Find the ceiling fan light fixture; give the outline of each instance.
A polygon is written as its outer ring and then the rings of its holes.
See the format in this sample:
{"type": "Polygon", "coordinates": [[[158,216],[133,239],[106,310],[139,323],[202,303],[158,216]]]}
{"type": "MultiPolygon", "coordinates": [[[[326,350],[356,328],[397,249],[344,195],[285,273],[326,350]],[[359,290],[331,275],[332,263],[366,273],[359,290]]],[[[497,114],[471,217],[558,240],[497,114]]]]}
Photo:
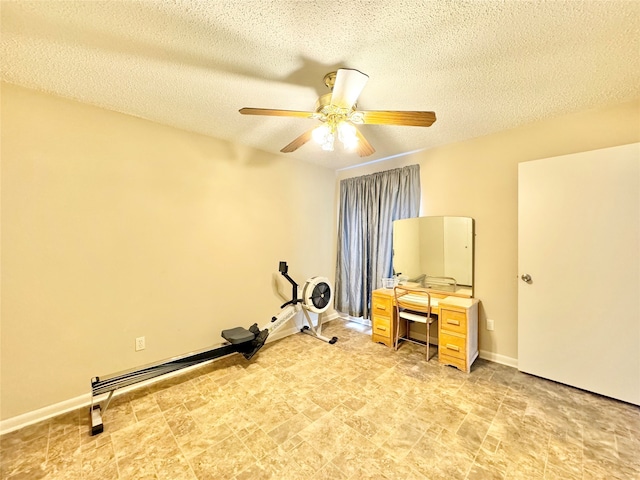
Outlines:
{"type": "Polygon", "coordinates": [[[321,146],[323,150],[329,151],[333,151],[334,139],[334,135],[331,127],[328,123],[324,123],[312,130],[312,136],[313,140],[321,146]]]}
{"type": "Polygon", "coordinates": [[[326,138],[326,140],[321,146],[322,150],[327,151],[333,151],[334,149],[334,135],[331,133],[329,133],[326,138]]]}
{"type": "Polygon", "coordinates": [[[312,133],[312,137],[314,141],[315,141],[319,144],[321,144],[325,142],[326,137],[330,132],[328,125],[324,124],[324,123],[313,129],[312,133]]]}
{"type": "Polygon", "coordinates": [[[333,151],[336,136],[343,145],[346,150],[351,150],[357,147],[358,143],[358,139],[356,127],[349,122],[344,120],[336,121],[331,118],[324,123],[312,130],[312,139],[321,146],[324,151],[333,151]]]}
{"type": "Polygon", "coordinates": [[[358,140],[356,128],[354,125],[346,121],[340,121],[337,126],[338,136],[339,140],[343,143],[344,147],[349,150],[354,149],[358,144],[358,140]]]}

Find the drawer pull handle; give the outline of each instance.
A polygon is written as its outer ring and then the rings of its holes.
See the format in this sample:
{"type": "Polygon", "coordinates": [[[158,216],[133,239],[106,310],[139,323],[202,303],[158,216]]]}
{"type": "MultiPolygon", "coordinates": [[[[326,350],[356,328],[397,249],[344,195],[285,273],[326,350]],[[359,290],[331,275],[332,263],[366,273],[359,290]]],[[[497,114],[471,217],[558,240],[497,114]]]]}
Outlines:
{"type": "Polygon", "coordinates": [[[376,329],[381,331],[385,331],[387,330],[386,327],[383,327],[377,326],[376,329]]]}
{"type": "Polygon", "coordinates": [[[458,320],[452,320],[448,319],[447,322],[449,324],[458,326],[460,325],[460,321],[458,320]]]}
{"type": "Polygon", "coordinates": [[[460,350],[460,347],[451,344],[447,344],[446,347],[448,349],[453,350],[457,352],[461,351],[460,350]]]}
{"type": "Polygon", "coordinates": [[[386,312],[386,305],[376,305],[376,308],[381,310],[385,310],[386,312]]]}

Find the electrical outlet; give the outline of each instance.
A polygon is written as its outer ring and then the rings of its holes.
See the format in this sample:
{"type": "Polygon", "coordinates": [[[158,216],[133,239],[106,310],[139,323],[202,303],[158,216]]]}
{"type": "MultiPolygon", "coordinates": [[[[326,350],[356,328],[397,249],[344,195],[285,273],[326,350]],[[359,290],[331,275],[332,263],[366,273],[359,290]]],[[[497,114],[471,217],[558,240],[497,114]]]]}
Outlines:
{"type": "Polygon", "coordinates": [[[492,319],[487,319],[486,322],[487,330],[492,331],[494,330],[494,320],[492,319]]]}
{"type": "Polygon", "coordinates": [[[145,348],[145,337],[143,336],[141,337],[137,337],[135,341],[135,350],[137,351],[144,350],[145,348]]]}

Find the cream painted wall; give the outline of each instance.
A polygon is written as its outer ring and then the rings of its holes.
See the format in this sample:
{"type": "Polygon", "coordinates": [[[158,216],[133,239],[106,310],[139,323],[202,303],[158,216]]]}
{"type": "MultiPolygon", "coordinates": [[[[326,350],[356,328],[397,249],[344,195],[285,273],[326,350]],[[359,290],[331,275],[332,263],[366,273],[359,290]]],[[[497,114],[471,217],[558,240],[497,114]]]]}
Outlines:
{"type": "Polygon", "coordinates": [[[475,296],[481,300],[480,309],[479,342],[480,350],[497,360],[510,361],[517,359],[517,210],[517,163],[526,161],[636,142],[640,140],[640,100],[622,105],[568,115],[482,137],[368,165],[338,172],[337,181],[347,178],[418,163],[421,167],[422,215],[472,216],[476,222],[475,269],[475,296]],[[495,319],[495,330],[491,332],[486,330],[486,318],[495,319]]]}
{"type": "Polygon", "coordinates": [[[221,329],[267,322],[278,310],[291,288],[277,272],[280,259],[289,262],[289,274],[300,283],[312,275],[332,276],[333,266],[335,173],[330,170],[258,151],[2,83],[2,190],[1,419],[6,419],[90,392],[90,378],[115,372],[220,343],[221,329]],[[134,338],[145,335],[147,349],[134,352],[134,338]]]}

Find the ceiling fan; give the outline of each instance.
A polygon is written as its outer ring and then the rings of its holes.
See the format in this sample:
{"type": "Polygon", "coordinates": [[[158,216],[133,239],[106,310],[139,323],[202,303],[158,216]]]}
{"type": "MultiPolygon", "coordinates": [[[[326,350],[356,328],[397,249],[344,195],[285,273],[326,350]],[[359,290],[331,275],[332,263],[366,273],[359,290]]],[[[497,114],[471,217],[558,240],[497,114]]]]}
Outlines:
{"type": "Polygon", "coordinates": [[[245,107],[239,110],[240,114],[252,115],[285,116],[316,119],[323,123],[305,132],[282,149],[283,154],[293,152],[313,138],[325,150],[332,152],[336,135],[346,149],[355,149],[361,157],[369,156],[376,151],[354,125],[369,124],[429,127],[436,121],[435,112],[425,111],[358,111],[356,102],[369,77],[358,70],[343,68],[325,75],[324,82],[331,92],[321,96],[316,103],[315,112],[256,108],[245,107]]]}

